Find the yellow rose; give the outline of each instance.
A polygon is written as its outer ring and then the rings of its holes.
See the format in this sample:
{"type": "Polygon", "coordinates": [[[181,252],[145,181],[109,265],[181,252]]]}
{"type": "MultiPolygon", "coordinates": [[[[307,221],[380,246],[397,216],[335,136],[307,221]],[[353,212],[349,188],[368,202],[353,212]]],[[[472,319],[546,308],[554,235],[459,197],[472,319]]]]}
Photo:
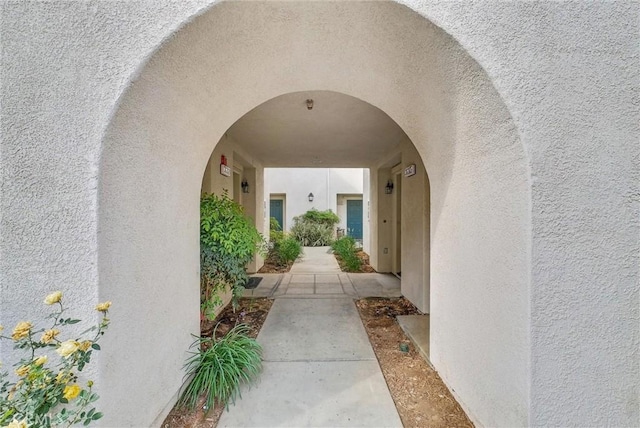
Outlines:
{"type": "Polygon", "coordinates": [[[76,352],[79,348],[80,344],[76,341],[70,340],[66,340],[68,341],[63,342],[60,346],[56,351],[59,355],[66,358],[76,352]]]}
{"type": "Polygon", "coordinates": [[[37,366],[41,366],[45,364],[49,358],[45,355],[39,357],[34,360],[34,364],[37,366]]]}
{"type": "Polygon", "coordinates": [[[14,420],[4,427],[5,428],[28,428],[28,426],[25,420],[19,421],[18,421],[14,419],[14,420]]]}
{"type": "Polygon", "coordinates": [[[4,328],[1,324],[0,326],[0,335],[1,335],[4,329],[4,328]]]}
{"type": "Polygon", "coordinates": [[[80,350],[85,352],[89,350],[92,344],[92,342],[90,341],[83,341],[79,346],[79,348],[80,350]]]}
{"type": "Polygon", "coordinates": [[[16,374],[21,377],[25,376],[29,373],[30,369],[29,366],[22,365],[24,366],[21,366],[17,369],[15,371],[16,374]]]}
{"type": "Polygon", "coordinates": [[[96,310],[102,312],[107,312],[112,304],[111,301],[105,301],[107,302],[99,303],[95,308],[96,310]]]}
{"type": "Polygon", "coordinates": [[[45,304],[50,305],[60,302],[62,298],[62,292],[60,291],[56,291],[46,296],[46,297],[44,301],[45,304]]]}
{"type": "Polygon", "coordinates": [[[70,400],[75,398],[79,395],[81,391],[81,387],[76,384],[72,384],[74,385],[69,385],[64,388],[63,395],[65,399],[70,400]]]}
{"type": "Polygon", "coordinates": [[[44,332],[40,340],[41,343],[47,344],[54,340],[56,336],[60,333],[60,331],[56,329],[52,329],[44,332]]]}
{"type": "Polygon", "coordinates": [[[12,339],[15,340],[19,340],[23,338],[28,336],[33,325],[29,322],[22,321],[17,324],[13,331],[12,335],[12,339]]]}

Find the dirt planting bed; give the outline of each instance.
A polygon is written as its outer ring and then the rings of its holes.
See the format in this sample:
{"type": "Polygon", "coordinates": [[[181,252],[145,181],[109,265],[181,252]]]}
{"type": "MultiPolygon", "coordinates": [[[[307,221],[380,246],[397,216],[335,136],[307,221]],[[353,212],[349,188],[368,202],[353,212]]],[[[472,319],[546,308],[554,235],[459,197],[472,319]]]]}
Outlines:
{"type": "MultiPolygon", "coordinates": [[[[210,337],[215,329],[216,337],[221,337],[237,324],[246,324],[250,328],[249,337],[256,338],[264,322],[273,303],[273,299],[261,298],[250,299],[242,298],[239,302],[239,307],[234,311],[231,305],[227,306],[214,321],[204,320],[200,323],[202,335],[210,337]]],[[[224,410],[223,406],[219,404],[209,411],[203,408],[206,399],[202,396],[197,407],[193,411],[185,408],[174,408],[169,414],[161,426],[165,428],[211,428],[216,426],[221,415],[224,410]]]]}
{"type": "Polygon", "coordinates": [[[418,310],[405,298],[369,298],[356,301],[360,315],[403,423],[404,427],[430,427],[434,428],[455,427],[473,427],[473,425],[437,374],[418,352],[397,323],[396,316],[418,314],[418,310]],[[407,344],[409,349],[407,353],[400,352],[400,343],[407,344]]]}

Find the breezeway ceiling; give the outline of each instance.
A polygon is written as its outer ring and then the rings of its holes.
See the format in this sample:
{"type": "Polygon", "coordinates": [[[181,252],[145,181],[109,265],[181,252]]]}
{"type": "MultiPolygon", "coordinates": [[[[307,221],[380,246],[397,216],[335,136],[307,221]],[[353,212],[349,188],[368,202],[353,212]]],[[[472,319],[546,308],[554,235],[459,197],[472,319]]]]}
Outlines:
{"type": "Polygon", "coordinates": [[[367,167],[371,163],[378,160],[401,141],[405,136],[403,130],[383,111],[354,97],[339,93],[327,91],[310,91],[285,94],[270,100],[258,106],[239,119],[228,131],[229,135],[262,162],[265,167],[367,167]],[[313,108],[309,110],[306,104],[307,99],[313,99],[313,108]]]}

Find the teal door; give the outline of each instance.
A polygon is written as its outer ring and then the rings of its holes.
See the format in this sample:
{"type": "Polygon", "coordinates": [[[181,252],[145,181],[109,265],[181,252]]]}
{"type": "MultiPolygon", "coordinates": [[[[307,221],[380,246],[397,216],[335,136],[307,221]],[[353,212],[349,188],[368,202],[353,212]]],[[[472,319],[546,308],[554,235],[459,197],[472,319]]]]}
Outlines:
{"type": "Polygon", "coordinates": [[[347,234],[357,240],[362,240],[363,234],[363,207],[362,200],[347,200],[347,234]]]}
{"type": "Polygon", "coordinates": [[[280,226],[281,230],[284,230],[283,225],[284,225],[283,212],[283,200],[279,199],[270,199],[270,216],[276,219],[280,226]]]}

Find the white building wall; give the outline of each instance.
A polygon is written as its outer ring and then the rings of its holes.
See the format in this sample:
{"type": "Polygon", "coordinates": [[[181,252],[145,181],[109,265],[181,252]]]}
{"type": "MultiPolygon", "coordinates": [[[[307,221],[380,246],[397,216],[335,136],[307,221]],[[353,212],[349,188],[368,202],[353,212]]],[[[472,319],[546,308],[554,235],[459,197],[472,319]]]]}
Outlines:
{"type": "Polygon", "coordinates": [[[293,223],[293,217],[300,215],[311,209],[322,211],[329,209],[338,215],[341,220],[338,227],[346,228],[346,205],[338,205],[338,195],[348,195],[353,199],[358,198],[362,199],[363,187],[363,168],[265,168],[265,200],[269,200],[271,194],[285,195],[285,230],[289,230],[293,223]],[[308,197],[309,193],[313,193],[314,197],[313,202],[309,202],[308,197]]]}
{"type": "MultiPolygon", "coordinates": [[[[2,48],[0,226],[0,312],[4,326],[32,316],[47,291],[62,289],[81,318],[91,320],[97,300],[114,299],[112,329],[96,359],[104,425],[149,425],[179,387],[183,354],[179,354],[197,328],[197,292],[182,286],[197,281],[198,196],[207,156],[232,123],[255,106],[285,92],[322,88],[354,95],[383,109],[408,133],[428,167],[440,217],[433,218],[431,234],[451,234],[454,239],[438,246],[441,278],[465,285],[475,280],[472,269],[492,273],[473,258],[488,249],[477,244],[463,273],[447,262],[459,236],[484,226],[471,220],[479,209],[485,222],[494,209],[524,233],[525,269],[509,272],[528,286],[515,289],[517,305],[511,308],[521,330],[519,349],[502,356],[518,363],[501,381],[480,386],[485,364],[469,365],[478,347],[487,358],[497,336],[485,332],[472,343],[461,340],[442,352],[437,368],[456,375],[447,379],[471,412],[485,425],[583,426],[640,426],[639,302],[638,111],[637,97],[639,60],[637,2],[451,2],[406,0],[403,4],[340,2],[317,14],[326,3],[215,2],[207,0],[175,2],[61,2],[2,2],[2,48]],[[465,172],[469,163],[521,143],[525,160],[525,206],[487,205],[481,196],[502,187],[482,187],[476,196],[464,191],[479,175],[465,172]],[[153,354],[145,344],[162,331],[164,346],[153,354]],[[454,80],[455,71],[466,82],[483,81],[480,94],[454,80]],[[473,141],[482,130],[482,143],[467,151],[457,141],[473,141]],[[433,100],[441,95],[451,103],[448,117],[433,100]],[[446,140],[428,132],[436,124],[449,133],[446,140]],[[480,130],[472,118],[483,111],[486,115],[480,130]],[[465,214],[466,198],[475,196],[473,210],[465,214]],[[297,7],[294,19],[279,7],[297,7]],[[110,259],[124,249],[130,257],[110,259]],[[466,379],[462,393],[455,378],[466,379]],[[514,126],[507,139],[499,132],[514,126]]],[[[444,295],[443,308],[452,309],[441,337],[457,337],[468,314],[478,317],[489,298],[452,300],[444,295]]],[[[513,235],[494,229],[482,239],[493,244],[508,243],[513,235]]],[[[496,253],[512,261],[513,252],[496,253]]],[[[474,293],[492,283],[477,284],[474,293]]],[[[2,359],[11,351],[3,344],[2,359]]]]}

